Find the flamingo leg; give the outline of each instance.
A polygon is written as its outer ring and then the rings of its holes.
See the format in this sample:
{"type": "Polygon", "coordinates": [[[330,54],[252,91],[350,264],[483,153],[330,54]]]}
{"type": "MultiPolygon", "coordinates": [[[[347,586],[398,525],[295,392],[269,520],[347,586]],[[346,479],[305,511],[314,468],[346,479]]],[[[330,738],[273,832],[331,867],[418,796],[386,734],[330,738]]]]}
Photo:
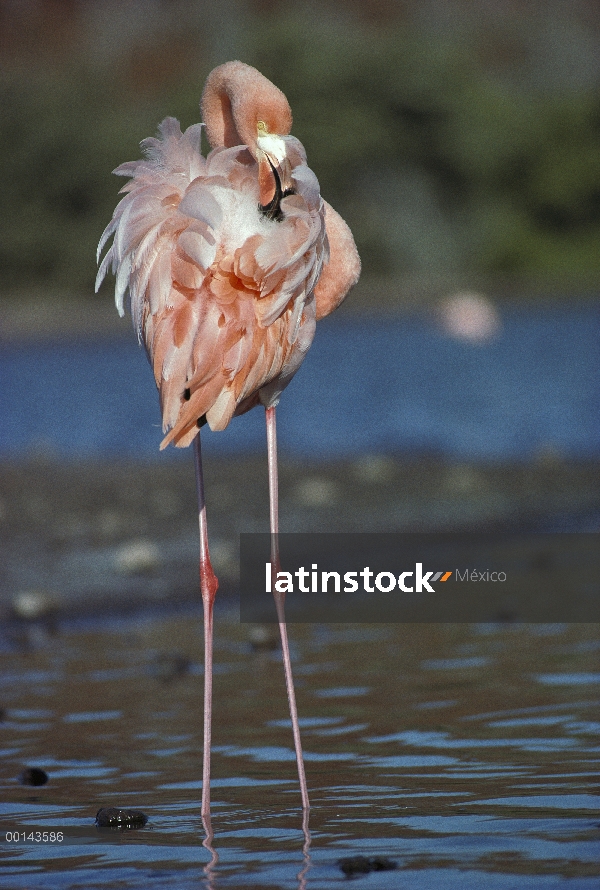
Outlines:
{"type": "Polygon", "coordinates": [[[211,746],[212,694],[213,656],[213,608],[218,582],[211,565],[209,553],[201,451],[200,431],[194,439],[194,453],[199,516],[200,554],[200,585],[203,604],[204,628],[204,732],[202,798],[201,815],[207,817],[210,813],[210,768],[211,746]]]}
{"type": "MultiPolygon", "coordinates": [[[[273,582],[274,597],[279,624],[286,684],[294,741],[302,801],[303,809],[307,811],[310,807],[303,758],[298,717],[284,609],[285,594],[277,591],[273,582]]],[[[272,576],[274,583],[280,568],[278,538],[278,475],[275,407],[268,407],[266,411],[267,445],[270,507],[271,553],[272,576]]]]}

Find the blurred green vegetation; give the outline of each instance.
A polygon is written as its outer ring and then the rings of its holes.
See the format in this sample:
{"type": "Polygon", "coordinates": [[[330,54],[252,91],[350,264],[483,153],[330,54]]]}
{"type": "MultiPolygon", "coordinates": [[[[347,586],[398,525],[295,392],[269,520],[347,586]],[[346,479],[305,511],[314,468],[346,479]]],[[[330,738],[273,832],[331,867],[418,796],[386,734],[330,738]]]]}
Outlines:
{"type": "MultiPolygon", "coordinates": [[[[533,286],[583,289],[595,284],[600,268],[600,97],[596,89],[585,84],[537,89],[511,73],[498,72],[485,56],[486,45],[474,31],[427,32],[396,20],[379,26],[325,16],[316,23],[314,10],[252,17],[244,34],[242,59],[256,66],[286,93],[294,113],[294,133],[303,141],[325,197],[346,217],[356,237],[366,276],[452,276],[466,284],[475,279],[513,281],[533,286]]],[[[128,83],[126,65],[99,68],[79,57],[62,66],[0,71],[0,192],[3,202],[0,239],[0,289],[5,295],[34,287],[91,294],[95,272],[94,253],[100,234],[111,216],[122,181],[109,174],[119,163],[139,157],[139,143],[167,113],[179,117],[184,127],[198,120],[202,82],[195,64],[193,74],[157,79],[145,89],[128,83]]]]}

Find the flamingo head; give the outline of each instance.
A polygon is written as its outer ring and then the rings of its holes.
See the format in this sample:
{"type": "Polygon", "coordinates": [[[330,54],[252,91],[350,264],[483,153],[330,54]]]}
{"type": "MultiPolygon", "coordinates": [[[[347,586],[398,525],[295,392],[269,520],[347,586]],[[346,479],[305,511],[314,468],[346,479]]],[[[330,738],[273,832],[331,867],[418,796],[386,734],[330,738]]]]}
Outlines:
{"type": "Polygon", "coordinates": [[[258,120],[257,125],[256,150],[256,156],[259,166],[260,209],[268,218],[275,219],[279,217],[279,204],[282,198],[295,192],[292,177],[292,163],[288,144],[289,140],[277,134],[269,132],[266,123],[262,120],[258,120]]]}
{"type": "Polygon", "coordinates": [[[212,147],[245,145],[259,165],[260,209],[272,219],[278,218],[280,198],[294,191],[291,176],[293,164],[290,155],[295,153],[293,146],[297,142],[288,138],[292,124],[291,110],[285,95],[257,70],[238,61],[224,64],[213,70],[207,79],[201,103],[208,139],[212,147]]]}

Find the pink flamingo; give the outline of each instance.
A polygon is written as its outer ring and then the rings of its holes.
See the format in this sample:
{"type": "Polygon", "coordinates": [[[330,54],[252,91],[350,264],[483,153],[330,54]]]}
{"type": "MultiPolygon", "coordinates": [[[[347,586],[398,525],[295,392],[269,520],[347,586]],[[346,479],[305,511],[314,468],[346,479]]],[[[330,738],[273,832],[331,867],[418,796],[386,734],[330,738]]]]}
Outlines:
{"type": "MultiPolygon", "coordinates": [[[[272,563],[275,576],[278,569],[278,497],[275,412],[281,393],[301,364],[313,339],[316,321],[334,310],[359,278],[360,262],[351,232],[341,217],[321,198],[318,181],[306,162],[304,147],[290,132],[293,117],[285,95],[257,70],[236,60],[214,69],[208,77],[200,104],[211,150],[205,159],[200,152],[201,123],[191,126],[182,134],[178,121],[168,117],[159,126],[158,137],[142,141],[147,159],[123,164],[113,172],[131,178],[98,246],[98,257],[111,235],[115,237],[98,270],[97,290],[110,267],[116,275],[115,301],[121,317],[127,288],[134,326],[149,355],[159,393],[165,435],[160,449],[173,442],[178,448],[194,443],[200,529],[200,582],[204,614],[205,668],[202,815],[210,814],[213,604],[218,584],[209,556],[199,428],[206,422],[212,430],[223,430],[232,418],[261,403],[266,410],[272,563]]],[[[303,808],[309,808],[284,610],[284,594],[275,595],[303,808]]]]}

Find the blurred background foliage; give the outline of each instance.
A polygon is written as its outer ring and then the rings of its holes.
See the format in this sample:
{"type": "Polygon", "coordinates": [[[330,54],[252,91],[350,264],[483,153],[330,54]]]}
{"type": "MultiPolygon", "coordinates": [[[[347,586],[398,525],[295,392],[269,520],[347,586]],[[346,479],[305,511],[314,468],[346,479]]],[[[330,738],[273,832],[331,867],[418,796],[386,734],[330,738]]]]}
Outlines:
{"type": "Polygon", "coordinates": [[[202,82],[213,66],[234,57],[254,65],[286,92],[294,113],[294,133],[303,141],[325,197],[345,216],[355,234],[364,265],[364,282],[387,280],[398,303],[416,280],[432,290],[445,280],[467,287],[484,281],[523,289],[583,290],[595,287],[600,267],[600,8],[593,0],[467,2],[436,0],[324,0],[318,3],[182,0],[0,0],[0,198],[0,293],[5,296],[50,290],[80,295],[93,293],[95,245],[115,206],[120,182],[109,174],[120,162],[139,157],[139,142],[167,115],[177,116],[185,127],[197,121],[202,82]]]}

